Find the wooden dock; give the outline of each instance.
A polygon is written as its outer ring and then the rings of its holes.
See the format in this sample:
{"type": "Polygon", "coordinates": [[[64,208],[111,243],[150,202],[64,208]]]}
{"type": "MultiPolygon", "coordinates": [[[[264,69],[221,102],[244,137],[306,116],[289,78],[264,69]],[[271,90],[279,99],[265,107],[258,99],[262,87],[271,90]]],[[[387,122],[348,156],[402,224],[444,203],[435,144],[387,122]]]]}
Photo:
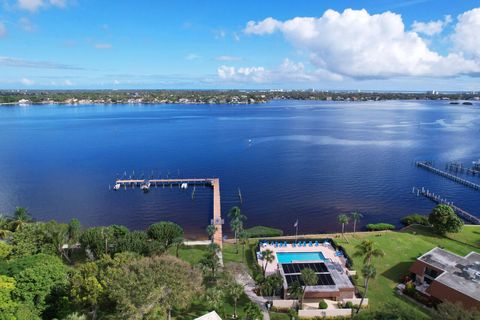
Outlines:
{"type": "Polygon", "coordinates": [[[444,198],[439,195],[429,191],[424,188],[413,187],[411,192],[419,196],[423,196],[433,201],[438,204],[444,204],[450,206],[454,210],[457,215],[465,220],[474,224],[479,225],[480,223],[480,218],[477,217],[454,205],[453,202],[450,202],[444,198]]]}
{"type": "Polygon", "coordinates": [[[416,164],[419,167],[430,171],[458,183],[462,184],[475,190],[480,191],[480,185],[476,183],[470,181],[459,177],[448,172],[439,169],[434,167],[432,163],[427,161],[417,161],[416,164]]]}
{"type": "Polygon", "coordinates": [[[168,187],[177,186],[194,186],[201,185],[213,187],[213,218],[210,223],[216,226],[216,231],[213,237],[213,240],[221,249],[223,244],[223,235],[222,226],[224,222],[221,216],[220,182],[218,178],[193,178],[191,179],[119,179],[115,181],[114,191],[122,188],[138,186],[147,191],[152,186],[170,186],[168,187]]]}

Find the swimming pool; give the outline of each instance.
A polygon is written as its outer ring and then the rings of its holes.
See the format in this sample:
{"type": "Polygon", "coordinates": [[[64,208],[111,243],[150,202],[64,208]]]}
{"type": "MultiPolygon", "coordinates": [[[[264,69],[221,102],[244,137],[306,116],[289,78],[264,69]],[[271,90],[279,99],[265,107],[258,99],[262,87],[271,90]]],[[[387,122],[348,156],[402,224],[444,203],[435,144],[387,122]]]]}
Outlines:
{"type": "Polygon", "coordinates": [[[322,252],[277,252],[276,254],[279,263],[291,263],[294,261],[325,261],[326,259],[322,252]]]}

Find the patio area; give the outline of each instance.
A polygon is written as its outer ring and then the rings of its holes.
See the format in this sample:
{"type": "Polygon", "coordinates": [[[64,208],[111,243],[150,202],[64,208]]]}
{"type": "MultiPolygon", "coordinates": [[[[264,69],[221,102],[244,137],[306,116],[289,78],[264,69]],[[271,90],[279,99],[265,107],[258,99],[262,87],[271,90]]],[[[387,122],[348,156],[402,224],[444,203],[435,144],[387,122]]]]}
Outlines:
{"type": "Polygon", "coordinates": [[[263,251],[269,250],[273,252],[274,259],[272,263],[267,263],[266,274],[272,274],[279,271],[279,263],[281,263],[278,253],[320,253],[318,258],[296,260],[295,260],[294,256],[292,262],[310,262],[327,261],[332,262],[340,266],[347,271],[346,266],[346,260],[342,252],[337,250],[327,241],[322,242],[314,241],[283,242],[273,241],[265,241],[260,243],[260,248],[258,253],[257,251],[257,259],[258,263],[262,268],[264,265],[264,261],[262,260],[261,253],[263,251]]]}

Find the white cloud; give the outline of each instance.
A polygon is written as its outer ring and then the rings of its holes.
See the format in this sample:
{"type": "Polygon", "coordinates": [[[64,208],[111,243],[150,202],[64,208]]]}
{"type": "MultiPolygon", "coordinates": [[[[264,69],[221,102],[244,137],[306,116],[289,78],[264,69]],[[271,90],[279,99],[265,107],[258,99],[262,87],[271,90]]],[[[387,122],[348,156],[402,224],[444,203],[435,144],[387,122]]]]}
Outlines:
{"type": "Polygon", "coordinates": [[[33,12],[37,11],[40,8],[45,7],[49,5],[60,8],[64,8],[67,4],[67,0],[18,0],[18,6],[22,9],[27,10],[33,12]]]}
{"type": "Polygon", "coordinates": [[[23,30],[26,32],[32,32],[36,30],[36,26],[27,18],[25,17],[23,17],[19,19],[18,24],[22,30],[23,30]]]}
{"type": "Polygon", "coordinates": [[[358,10],[346,9],[342,14],[333,10],[327,10],[320,18],[308,17],[297,17],[283,22],[270,18],[258,22],[248,21],[244,33],[260,35],[281,32],[287,41],[300,50],[309,54],[310,60],[318,70],[338,75],[359,79],[385,78],[403,76],[432,76],[439,77],[456,76],[464,74],[473,75],[480,73],[480,61],[468,60],[460,53],[453,53],[443,56],[429,49],[426,42],[415,32],[406,32],[404,23],[400,15],[390,12],[371,15],[365,10],[358,10]]]}
{"type": "Polygon", "coordinates": [[[236,56],[224,55],[220,55],[222,56],[218,56],[217,55],[216,60],[221,61],[236,61],[241,60],[241,57],[236,56]]]}
{"type": "Polygon", "coordinates": [[[98,49],[111,49],[112,47],[112,45],[108,43],[97,43],[96,45],[95,43],[95,48],[98,49]]]}
{"type": "Polygon", "coordinates": [[[6,27],[5,27],[4,23],[0,22],[0,37],[4,37],[7,33],[6,27]]]}
{"type": "Polygon", "coordinates": [[[414,21],[412,25],[412,31],[430,36],[441,33],[446,26],[451,23],[452,19],[450,15],[446,15],[444,19],[445,20],[439,20],[427,22],[422,22],[414,21]]]}
{"type": "Polygon", "coordinates": [[[82,68],[70,65],[47,61],[40,61],[28,60],[17,58],[5,56],[0,56],[0,66],[16,67],[25,68],[30,68],[51,69],[55,69],[78,70],[82,70],[82,68]]]}
{"type": "Polygon", "coordinates": [[[187,60],[195,60],[200,58],[200,56],[194,53],[192,53],[188,54],[185,58],[187,60]]]}
{"type": "Polygon", "coordinates": [[[34,81],[27,78],[23,78],[20,80],[21,84],[28,86],[30,86],[34,84],[34,81]]]}
{"type": "Polygon", "coordinates": [[[462,14],[458,16],[458,22],[455,27],[455,31],[452,37],[456,49],[467,55],[470,55],[480,60],[480,8],[476,8],[462,14]]]}
{"type": "Polygon", "coordinates": [[[340,76],[321,70],[311,72],[307,71],[302,63],[296,63],[286,58],[279,67],[273,70],[269,70],[262,66],[252,67],[242,67],[238,68],[223,65],[217,69],[217,74],[220,79],[233,82],[273,83],[292,82],[317,82],[323,80],[341,80],[340,76]]]}

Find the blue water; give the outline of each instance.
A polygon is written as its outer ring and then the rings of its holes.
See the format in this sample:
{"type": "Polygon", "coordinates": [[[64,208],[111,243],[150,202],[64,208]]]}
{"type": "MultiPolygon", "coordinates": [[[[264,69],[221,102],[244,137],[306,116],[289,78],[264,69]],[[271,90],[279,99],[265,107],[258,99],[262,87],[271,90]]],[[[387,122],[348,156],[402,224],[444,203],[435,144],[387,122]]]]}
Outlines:
{"type": "MultiPolygon", "coordinates": [[[[115,192],[108,189],[116,178],[124,175],[175,177],[220,177],[223,215],[232,205],[239,205],[239,188],[243,199],[242,210],[249,217],[245,226],[266,225],[282,228],[288,234],[294,233],[293,223],[299,219],[299,234],[340,230],[336,215],[357,209],[364,214],[360,227],[367,223],[380,221],[398,224],[401,217],[414,212],[427,214],[434,205],[429,200],[415,197],[411,192],[413,186],[423,186],[447,198],[463,209],[479,215],[480,193],[414,166],[414,160],[430,159],[442,169],[447,161],[457,160],[469,165],[480,157],[480,106],[450,105],[446,102],[403,101],[352,103],[297,101],[274,101],[260,105],[93,105],[71,106],[59,105],[0,107],[0,212],[9,213],[17,206],[27,206],[36,219],[66,221],[77,216],[84,225],[122,224],[134,229],[141,229],[158,220],[170,220],[181,224],[191,238],[206,236],[204,230],[211,217],[211,189],[197,188],[192,201],[192,189],[159,188],[144,195],[139,189],[115,192]]],[[[469,180],[480,182],[480,177],[468,176],[469,180]]],[[[345,229],[352,230],[351,222],[345,229]]]]}
{"type": "Polygon", "coordinates": [[[278,252],[276,253],[279,264],[280,263],[291,263],[294,261],[325,261],[326,259],[323,254],[322,252],[278,252]]]}

